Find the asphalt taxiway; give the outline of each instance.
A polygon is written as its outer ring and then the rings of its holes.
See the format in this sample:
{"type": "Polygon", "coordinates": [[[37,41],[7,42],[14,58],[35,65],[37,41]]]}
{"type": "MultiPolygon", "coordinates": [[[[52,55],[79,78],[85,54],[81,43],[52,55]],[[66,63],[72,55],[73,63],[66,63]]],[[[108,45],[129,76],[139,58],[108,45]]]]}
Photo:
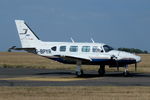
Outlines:
{"type": "Polygon", "coordinates": [[[122,74],[122,72],[107,72],[105,76],[103,77],[99,77],[96,71],[87,71],[83,72],[86,74],[83,77],[79,78],[76,77],[73,70],[59,70],[41,69],[22,68],[0,68],[0,86],[150,86],[150,73],[131,73],[128,77],[124,77],[122,74]]]}

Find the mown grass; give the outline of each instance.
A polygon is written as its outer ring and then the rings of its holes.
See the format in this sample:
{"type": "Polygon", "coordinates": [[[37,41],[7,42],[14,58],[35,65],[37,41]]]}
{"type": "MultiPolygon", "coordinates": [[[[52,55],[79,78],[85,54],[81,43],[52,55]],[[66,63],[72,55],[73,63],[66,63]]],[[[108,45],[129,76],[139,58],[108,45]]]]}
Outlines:
{"type": "Polygon", "coordinates": [[[55,61],[50,60],[40,56],[29,53],[21,52],[16,52],[18,53],[14,52],[10,53],[6,52],[1,52],[0,55],[0,66],[3,67],[10,67],[17,68],[19,67],[26,68],[30,67],[28,68],[44,68],[53,69],[57,68],[55,69],[60,68],[60,69],[62,68],[66,68],[67,66],[66,64],[66,66],[63,64],[59,63],[55,61]]]}
{"type": "MultiPolygon", "coordinates": [[[[6,52],[1,52],[0,55],[0,67],[6,67],[23,68],[39,68],[56,69],[73,69],[71,70],[75,69],[75,65],[71,65],[59,63],[60,62],[53,61],[40,56],[28,53],[17,52],[19,53],[14,52],[10,53],[6,52]]],[[[143,57],[142,58],[142,62],[138,64],[138,72],[150,72],[150,54],[140,54],[139,56],[143,57]]],[[[85,70],[98,70],[99,66],[89,65],[91,66],[87,65],[84,65],[82,68],[85,70]]],[[[107,71],[116,71],[116,68],[108,68],[108,65],[106,68],[107,71]]],[[[134,71],[134,65],[130,65],[129,67],[129,71],[134,71]]],[[[122,71],[125,69],[121,68],[120,67],[120,71],[122,71]]]]}
{"type": "Polygon", "coordinates": [[[77,87],[1,87],[0,90],[0,100],[149,100],[150,96],[150,87],[113,87],[109,86],[105,87],[98,87],[94,86],[90,87],[79,86],[77,87]]]}

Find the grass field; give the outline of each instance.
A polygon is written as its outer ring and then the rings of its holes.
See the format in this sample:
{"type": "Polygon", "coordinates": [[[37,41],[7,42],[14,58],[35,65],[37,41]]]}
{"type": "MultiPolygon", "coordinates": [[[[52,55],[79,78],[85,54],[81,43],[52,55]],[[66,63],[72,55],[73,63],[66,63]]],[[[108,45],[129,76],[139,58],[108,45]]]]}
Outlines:
{"type": "Polygon", "coordinates": [[[150,87],[112,87],[109,86],[105,87],[1,87],[0,90],[0,100],[149,100],[150,96],[150,87]]]}
{"type": "MultiPolygon", "coordinates": [[[[105,86],[95,86],[91,87],[87,86],[67,86],[65,87],[0,87],[0,100],[149,100],[150,98],[150,87],[142,87],[144,86],[133,87],[105,86]]],[[[68,65],[59,63],[36,55],[25,53],[13,53],[1,52],[0,55],[0,66],[3,67],[14,67],[14,68],[18,67],[22,67],[27,68],[25,67],[34,68],[39,68],[58,69],[73,69],[76,67],[73,65],[68,65]]],[[[150,55],[141,54],[140,56],[142,57],[142,61],[138,66],[138,72],[150,72],[150,55]]],[[[84,66],[85,71],[86,70],[97,70],[99,66],[84,66]]],[[[134,71],[134,65],[130,65],[129,67],[130,67],[129,71],[134,71]]],[[[108,69],[107,67],[107,71],[113,71],[117,69],[112,68],[108,69]]]]}

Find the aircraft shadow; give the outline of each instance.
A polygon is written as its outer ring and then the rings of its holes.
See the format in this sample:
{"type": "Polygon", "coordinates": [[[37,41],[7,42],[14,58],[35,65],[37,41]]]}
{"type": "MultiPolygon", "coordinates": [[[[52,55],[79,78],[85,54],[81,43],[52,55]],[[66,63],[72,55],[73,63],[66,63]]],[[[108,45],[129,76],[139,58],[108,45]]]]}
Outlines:
{"type": "Polygon", "coordinates": [[[150,73],[130,73],[126,76],[123,75],[123,73],[118,73],[112,72],[114,73],[107,73],[103,76],[99,76],[98,74],[83,74],[85,75],[81,77],[87,78],[100,77],[150,77],[150,73]]]}
{"type": "Polygon", "coordinates": [[[46,73],[38,73],[35,75],[74,75],[74,73],[70,72],[50,72],[46,73]]]}
{"type": "MultiPolygon", "coordinates": [[[[83,78],[89,78],[104,77],[124,77],[123,73],[121,72],[109,72],[107,73],[103,76],[99,76],[99,74],[97,73],[89,73],[87,74],[88,73],[82,74],[84,75],[80,77],[83,78]]],[[[75,76],[76,77],[75,73],[73,72],[50,72],[46,73],[38,73],[34,75],[44,75],[42,76],[47,75],[45,76],[49,75],[52,76],[50,75],[55,76],[60,76],[58,75],[63,76],[75,76]]],[[[125,77],[150,77],[150,73],[132,73],[132,72],[128,74],[129,75],[125,77]]]]}

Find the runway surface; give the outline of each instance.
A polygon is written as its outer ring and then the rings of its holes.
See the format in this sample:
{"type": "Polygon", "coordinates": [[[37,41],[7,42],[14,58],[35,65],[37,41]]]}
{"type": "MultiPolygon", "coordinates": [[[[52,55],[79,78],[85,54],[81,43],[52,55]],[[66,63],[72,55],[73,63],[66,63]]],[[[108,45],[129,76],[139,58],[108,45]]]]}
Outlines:
{"type": "Polygon", "coordinates": [[[99,77],[97,72],[95,71],[87,71],[83,72],[86,74],[83,77],[79,78],[76,77],[73,70],[57,70],[39,69],[21,68],[0,68],[0,86],[150,86],[150,73],[133,73],[128,76],[129,77],[124,77],[122,74],[122,72],[107,72],[105,76],[103,77],[99,77]]]}

